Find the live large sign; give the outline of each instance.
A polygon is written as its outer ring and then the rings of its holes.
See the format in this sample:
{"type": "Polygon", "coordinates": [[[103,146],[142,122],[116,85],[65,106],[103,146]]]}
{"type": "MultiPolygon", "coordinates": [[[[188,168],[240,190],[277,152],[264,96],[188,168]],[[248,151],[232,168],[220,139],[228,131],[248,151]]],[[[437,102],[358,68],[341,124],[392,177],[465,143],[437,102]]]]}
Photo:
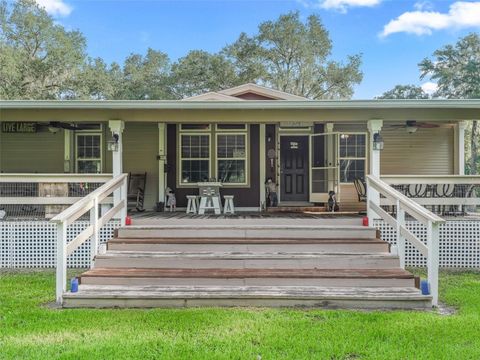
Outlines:
{"type": "Polygon", "coordinates": [[[28,122],[3,122],[2,125],[2,132],[5,133],[34,133],[37,131],[37,127],[36,123],[28,122]]]}

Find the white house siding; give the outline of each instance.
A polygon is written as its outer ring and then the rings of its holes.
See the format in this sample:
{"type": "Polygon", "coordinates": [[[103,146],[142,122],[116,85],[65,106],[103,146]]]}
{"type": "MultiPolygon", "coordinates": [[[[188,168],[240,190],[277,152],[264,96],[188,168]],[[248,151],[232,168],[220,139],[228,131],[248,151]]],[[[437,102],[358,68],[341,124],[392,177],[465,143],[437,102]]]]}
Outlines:
{"type": "Polygon", "coordinates": [[[158,154],[158,127],[157,123],[130,123],[126,122],[123,134],[123,148],[124,172],[141,173],[147,172],[147,181],[145,199],[145,209],[153,209],[158,197],[158,179],[159,173],[157,156],[158,154]]]}
{"type": "Polygon", "coordinates": [[[47,130],[43,130],[35,133],[2,133],[0,140],[0,171],[12,173],[36,173],[64,173],[64,134],[62,129],[55,134],[53,134],[47,130]]]}
{"type": "Polygon", "coordinates": [[[425,129],[419,128],[416,133],[410,134],[404,129],[399,129],[393,130],[388,128],[381,132],[384,140],[384,148],[381,153],[381,174],[388,175],[406,174],[409,175],[449,175],[454,173],[454,131],[452,127],[441,127],[437,128],[425,129]]]}

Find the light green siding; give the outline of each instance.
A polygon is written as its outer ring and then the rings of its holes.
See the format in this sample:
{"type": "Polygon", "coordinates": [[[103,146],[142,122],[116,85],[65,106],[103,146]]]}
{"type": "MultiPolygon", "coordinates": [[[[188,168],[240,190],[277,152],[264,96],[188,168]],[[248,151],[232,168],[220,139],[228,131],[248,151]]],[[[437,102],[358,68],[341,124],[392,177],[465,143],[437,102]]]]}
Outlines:
{"type": "Polygon", "coordinates": [[[147,181],[145,201],[145,208],[149,210],[153,208],[158,198],[158,162],[157,158],[158,152],[158,127],[157,123],[126,123],[123,135],[123,142],[124,172],[141,173],[147,172],[147,181]]]}
{"type": "Polygon", "coordinates": [[[381,174],[386,175],[450,175],[454,173],[454,131],[452,127],[446,126],[444,127],[425,129],[419,128],[415,133],[409,134],[406,130],[402,128],[394,130],[386,128],[381,134],[384,140],[384,149],[381,153],[381,174]]]}
{"type": "Polygon", "coordinates": [[[42,129],[35,133],[4,133],[0,134],[0,171],[14,173],[64,173],[64,134],[62,129],[55,134],[53,134],[46,129],[42,129]]]}

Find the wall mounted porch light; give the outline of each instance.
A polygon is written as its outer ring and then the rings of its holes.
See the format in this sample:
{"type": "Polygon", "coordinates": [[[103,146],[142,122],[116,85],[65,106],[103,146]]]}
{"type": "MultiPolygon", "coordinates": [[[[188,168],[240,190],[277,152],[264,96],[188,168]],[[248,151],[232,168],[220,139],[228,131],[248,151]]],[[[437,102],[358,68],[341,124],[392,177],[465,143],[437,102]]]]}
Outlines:
{"type": "Polygon", "coordinates": [[[380,133],[378,132],[373,135],[373,150],[383,150],[384,148],[384,142],[382,137],[380,133]]]}
{"type": "Polygon", "coordinates": [[[114,152],[118,151],[119,145],[118,147],[119,135],[115,133],[114,133],[112,135],[112,140],[111,140],[107,142],[107,147],[109,151],[113,151],[114,152]]]}

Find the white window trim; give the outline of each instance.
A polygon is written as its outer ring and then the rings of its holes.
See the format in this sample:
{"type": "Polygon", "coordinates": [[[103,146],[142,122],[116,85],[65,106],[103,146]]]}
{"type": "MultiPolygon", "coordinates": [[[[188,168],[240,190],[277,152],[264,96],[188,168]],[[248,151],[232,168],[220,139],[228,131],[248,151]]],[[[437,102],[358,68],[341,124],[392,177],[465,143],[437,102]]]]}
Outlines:
{"type": "Polygon", "coordinates": [[[249,134],[247,126],[245,130],[229,131],[223,131],[215,133],[215,170],[216,178],[218,179],[219,172],[218,169],[218,160],[245,160],[245,181],[240,183],[224,183],[225,186],[244,186],[249,184],[249,134]],[[245,138],[245,153],[244,157],[238,157],[226,158],[217,156],[218,152],[218,137],[223,135],[243,135],[245,138]]]}
{"type": "MultiPolygon", "coordinates": [[[[367,165],[368,158],[367,154],[368,150],[368,133],[366,132],[359,132],[349,131],[345,132],[341,131],[340,133],[339,131],[338,152],[338,169],[340,175],[340,172],[340,164],[342,160],[364,160],[365,164],[364,169],[364,177],[367,173],[367,169],[368,163],[367,165]],[[365,152],[363,157],[353,157],[349,156],[343,157],[340,154],[341,143],[340,138],[343,135],[364,135],[365,139],[365,152]]],[[[342,179],[341,174],[340,176],[339,183],[341,185],[349,184],[353,184],[353,182],[346,182],[342,181],[342,179]]]]}
{"type": "Polygon", "coordinates": [[[212,129],[212,125],[210,124],[201,123],[197,124],[193,123],[186,123],[182,124],[179,124],[178,128],[179,132],[186,133],[200,133],[204,134],[208,132],[209,133],[210,133],[212,129]],[[183,129],[184,124],[185,125],[208,125],[208,128],[202,129],[183,129]]]}
{"type": "Polygon", "coordinates": [[[232,133],[230,132],[237,133],[244,133],[248,132],[248,126],[247,124],[231,123],[233,124],[227,123],[224,123],[220,124],[215,124],[215,129],[216,133],[232,133]],[[243,128],[235,129],[229,128],[231,129],[225,129],[219,128],[219,125],[240,125],[244,126],[243,128]]]}
{"type": "Polygon", "coordinates": [[[212,170],[212,139],[211,132],[209,132],[198,130],[193,131],[179,131],[177,140],[178,156],[177,155],[178,162],[177,185],[180,187],[190,187],[197,184],[197,182],[182,182],[183,165],[182,160],[205,160],[209,161],[209,172],[208,177],[211,178],[212,170]],[[209,158],[182,158],[182,136],[208,136],[209,140],[209,158]]]}
{"type": "Polygon", "coordinates": [[[93,161],[100,160],[100,173],[104,172],[103,171],[103,159],[104,155],[103,146],[103,133],[98,131],[86,130],[84,131],[75,131],[75,172],[78,173],[79,171],[78,162],[81,161],[93,161]],[[88,135],[92,135],[99,136],[100,138],[100,158],[84,158],[80,159],[78,155],[78,137],[81,136],[86,136],[88,135]]]}

